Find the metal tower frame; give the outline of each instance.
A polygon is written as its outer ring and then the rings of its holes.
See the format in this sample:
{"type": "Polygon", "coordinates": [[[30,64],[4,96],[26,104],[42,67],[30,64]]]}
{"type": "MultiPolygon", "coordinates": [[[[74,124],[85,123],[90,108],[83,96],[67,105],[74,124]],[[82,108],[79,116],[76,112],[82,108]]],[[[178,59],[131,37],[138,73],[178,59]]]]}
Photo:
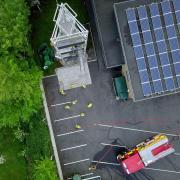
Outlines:
{"type": "MultiPolygon", "coordinates": [[[[88,30],[76,19],[77,15],[70,6],[66,3],[60,3],[62,4],[57,4],[57,6],[53,20],[55,23],[55,25],[51,38],[50,37],[51,44],[55,49],[55,55],[56,59],[60,60],[63,65],[65,65],[68,61],[75,60],[75,56],[82,56],[78,58],[80,59],[81,68],[83,66],[83,62],[82,62],[86,55],[86,51],[88,36],[88,30]]],[[[75,61],[73,62],[76,63],[75,61]]]]}

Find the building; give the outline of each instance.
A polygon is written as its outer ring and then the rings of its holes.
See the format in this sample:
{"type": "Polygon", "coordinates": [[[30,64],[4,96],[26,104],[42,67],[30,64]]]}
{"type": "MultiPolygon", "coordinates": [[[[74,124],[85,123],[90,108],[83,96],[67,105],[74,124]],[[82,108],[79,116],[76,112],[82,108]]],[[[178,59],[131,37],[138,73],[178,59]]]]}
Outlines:
{"type": "Polygon", "coordinates": [[[155,1],[147,0],[142,1],[138,0],[120,2],[116,0],[104,1],[103,0],[97,1],[93,0],[91,1],[96,22],[96,26],[101,44],[106,68],[112,68],[122,65],[124,74],[125,75],[129,91],[134,101],[139,101],[171,94],[176,93],[180,91],[180,15],[180,3],[176,0],[155,1]]]}

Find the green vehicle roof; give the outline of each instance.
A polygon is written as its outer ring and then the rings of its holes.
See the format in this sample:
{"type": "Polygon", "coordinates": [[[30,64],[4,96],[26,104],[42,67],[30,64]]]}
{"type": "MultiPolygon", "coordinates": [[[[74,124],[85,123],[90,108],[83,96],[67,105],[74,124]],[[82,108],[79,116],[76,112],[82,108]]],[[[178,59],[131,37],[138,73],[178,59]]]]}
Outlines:
{"type": "Polygon", "coordinates": [[[116,94],[120,99],[127,100],[128,98],[128,90],[125,78],[124,76],[119,76],[121,77],[116,77],[114,78],[114,82],[116,93],[116,94]]]}

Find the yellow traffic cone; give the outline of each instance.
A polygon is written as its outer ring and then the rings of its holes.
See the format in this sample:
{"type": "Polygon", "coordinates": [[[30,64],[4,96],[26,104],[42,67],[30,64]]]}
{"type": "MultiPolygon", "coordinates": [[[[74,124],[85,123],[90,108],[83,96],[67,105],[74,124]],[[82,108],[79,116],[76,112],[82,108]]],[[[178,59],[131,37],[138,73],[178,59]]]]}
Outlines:
{"type": "Polygon", "coordinates": [[[63,89],[60,89],[59,91],[61,95],[65,95],[66,94],[63,89]]]}
{"type": "Polygon", "coordinates": [[[71,109],[71,107],[69,105],[65,105],[64,108],[67,109],[71,109]]]}
{"type": "Polygon", "coordinates": [[[73,105],[77,104],[78,100],[75,100],[73,101],[72,102],[73,105]]]}
{"type": "Polygon", "coordinates": [[[87,104],[87,108],[92,108],[93,106],[94,105],[90,102],[87,104]]]}
{"type": "Polygon", "coordinates": [[[85,113],[81,112],[83,113],[80,113],[80,116],[83,117],[85,116],[85,113]]]}
{"type": "Polygon", "coordinates": [[[76,124],[75,127],[77,129],[81,129],[81,126],[78,124],[76,124]]]}
{"type": "Polygon", "coordinates": [[[86,85],[82,85],[83,88],[85,89],[87,86],[86,85]]]}
{"type": "Polygon", "coordinates": [[[89,167],[90,172],[92,170],[96,170],[96,165],[93,165],[89,167]]]}

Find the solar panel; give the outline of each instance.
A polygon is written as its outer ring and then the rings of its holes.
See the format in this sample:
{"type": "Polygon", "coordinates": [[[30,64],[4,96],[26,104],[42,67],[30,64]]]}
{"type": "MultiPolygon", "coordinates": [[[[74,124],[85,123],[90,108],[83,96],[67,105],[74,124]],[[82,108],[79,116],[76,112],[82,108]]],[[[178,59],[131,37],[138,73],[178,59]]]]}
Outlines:
{"type": "Polygon", "coordinates": [[[169,14],[167,13],[171,12],[171,6],[169,1],[167,0],[162,2],[161,1],[161,6],[164,14],[169,14]]]}
{"type": "Polygon", "coordinates": [[[178,87],[180,87],[180,76],[177,76],[177,79],[178,87]]]}
{"type": "Polygon", "coordinates": [[[145,6],[141,6],[137,8],[139,17],[139,19],[142,19],[147,18],[147,14],[146,7],[145,6]]]}
{"type": "Polygon", "coordinates": [[[140,46],[136,47],[134,47],[134,50],[136,59],[138,59],[144,57],[144,53],[142,47],[140,46]]]}
{"type": "MultiPolygon", "coordinates": [[[[180,57],[178,53],[176,53],[177,49],[179,52],[179,42],[178,42],[176,29],[175,29],[173,17],[171,5],[170,5],[169,1],[165,1],[161,3],[162,9],[163,11],[166,28],[167,34],[169,39],[169,43],[171,51],[173,63],[174,63],[174,67],[176,75],[176,79],[179,87],[179,78],[178,76],[180,72],[180,67],[177,62],[177,65],[176,63],[180,57]]],[[[174,8],[176,12],[175,11],[176,18],[178,23],[180,23],[180,15],[179,13],[180,7],[179,2],[178,2],[175,0],[173,2],[174,8]]],[[[167,78],[168,77],[172,76],[171,68],[167,66],[166,69],[163,69],[164,74],[167,78]]],[[[180,31],[180,24],[178,26],[180,31]]],[[[171,81],[169,80],[171,83],[172,85],[172,79],[171,81]]],[[[169,82],[168,86],[170,84],[169,82]]]]}
{"type": "Polygon", "coordinates": [[[154,16],[160,15],[159,14],[159,9],[157,3],[152,3],[154,4],[149,5],[152,18],[154,16]]]}
{"type": "Polygon", "coordinates": [[[154,81],[155,80],[159,80],[160,79],[160,75],[158,67],[152,69],[151,70],[150,68],[152,80],[154,81]]]}
{"type": "Polygon", "coordinates": [[[176,63],[180,62],[180,50],[176,50],[176,51],[171,52],[174,64],[175,63],[176,63]]]}
{"type": "Polygon", "coordinates": [[[180,10],[180,5],[179,0],[172,0],[173,2],[175,11],[176,11],[180,10]]]}
{"type": "Polygon", "coordinates": [[[174,24],[174,22],[173,18],[172,13],[168,13],[170,14],[164,14],[165,25],[168,26],[170,26],[174,24]]]}
{"type": "Polygon", "coordinates": [[[133,8],[130,8],[126,10],[126,11],[128,22],[136,20],[136,16],[135,12],[133,8]]]}
{"type": "Polygon", "coordinates": [[[152,94],[152,90],[151,87],[150,82],[148,82],[140,85],[142,85],[142,88],[144,96],[150,96],[152,94]]]}
{"type": "Polygon", "coordinates": [[[146,31],[148,32],[143,32],[143,35],[144,43],[154,42],[152,40],[152,36],[150,31],[146,31]]]}
{"type": "Polygon", "coordinates": [[[141,6],[137,8],[128,9],[126,12],[134,49],[134,52],[138,70],[143,93],[144,96],[149,96],[155,93],[161,93],[167,91],[173,91],[180,86],[180,49],[179,38],[177,34],[176,26],[174,21],[175,17],[179,26],[179,32],[180,30],[180,0],[170,0],[174,2],[172,4],[169,0],[165,0],[160,3],[154,3],[145,6],[141,6]],[[147,11],[149,5],[150,15],[147,11]],[[174,9],[170,6],[173,5],[174,9]],[[176,12],[172,12],[175,9],[176,12]],[[173,59],[173,64],[171,63],[173,59]],[[176,81],[178,83],[173,83],[176,81]]]}
{"type": "Polygon", "coordinates": [[[136,46],[141,45],[141,41],[139,33],[138,33],[136,34],[135,34],[131,36],[133,44],[133,46],[136,46]]]}
{"type": "Polygon", "coordinates": [[[139,72],[141,70],[147,69],[145,61],[145,59],[143,58],[139,59],[136,60],[139,72]]]}
{"type": "Polygon", "coordinates": [[[156,29],[154,30],[156,41],[164,40],[164,34],[162,28],[160,29],[156,29]]]}
{"type": "Polygon", "coordinates": [[[140,21],[142,33],[144,31],[146,31],[150,30],[149,25],[149,23],[148,19],[143,19],[141,20],[140,21]]]}
{"type": "Polygon", "coordinates": [[[174,50],[179,49],[179,43],[177,38],[173,38],[175,39],[170,39],[169,42],[171,50],[174,50]]]}
{"type": "Polygon", "coordinates": [[[162,53],[167,51],[167,47],[165,41],[159,41],[161,42],[157,42],[157,45],[159,53],[162,53]]]}
{"type": "Polygon", "coordinates": [[[152,44],[145,44],[146,52],[147,56],[150,56],[155,54],[154,45],[152,44]]]}
{"type": "Polygon", "coordinates": [[[160,57],[161,66],[167,65],[170,64],[168,54],[166,53],[161,54],[159,55],[160,57]]]}
{"type": "Polygon", "coordinates": [[[161,20],[159,16],[155,16],[157,17],[152,17],[152,21],[153,27],[154,29],[162,27],[161,22],[161,20]]]}
{"type": "Polygon", "coordinates": [[[177,12],[175,12],[176,16],[177,24],[178,22],[179,32],[180,30],[180,10],[177,12]]]}
{"type": "Polygon", "coordinates": [[[162,81],[160,80],[156,81],[153,81],[153,84],[155,93],[159,93],[163,92],[163,90],[162,81]]]}
{"type": "Polygon", "coordinates": [[[179,32],[180,30],[180,5],[179,0],[173,0],[174,10],[175,8],[176,19],[178,24],[179,32]]]}
{"type": "Polygon", "coordinates": [[[176,75],[178,75],[179,77],[180,73],[180,63],[176,63],[175,65],[174,63],[176,75]]]}
{"type": "Polygon", "coordinates": [[[132,34],[137,33],[139,33],[138,26],[136,21],[132,21],[134,22],[129,22],[130,33],[132,34]]]}
{"type": "Polygon", "coordinates": [[[157,59],[155,55],[153,56],[148,57],[148,63],[150,68],[153,68],[158,66],[157,59]]]}
{"type": "Polygon", "coordinates": [[[165,78],[172,77],[172,74],[170,65],[167,65],[162,67],[163,73],[165,78]]]}
{"type": "Polygon", "coordinates": [[[169,91],[173,91],[175,87],[174,85],[174,81],[172,77],[165,79],[166,89],[169,91]]]}
{"type": "Polygon", "coordinates": [[[167,32],[168,38],[172,38],[176,37],[176,31],[174,26],[168,26],[167,28],[166,26],[166,30],[167,32]]]}
{"type": "Polygon", "coordinates": [[[142,83],[149,82],[149,76],[147,70],[142,70],[144,71],[139,71],[140,78],[142,83]]]}

